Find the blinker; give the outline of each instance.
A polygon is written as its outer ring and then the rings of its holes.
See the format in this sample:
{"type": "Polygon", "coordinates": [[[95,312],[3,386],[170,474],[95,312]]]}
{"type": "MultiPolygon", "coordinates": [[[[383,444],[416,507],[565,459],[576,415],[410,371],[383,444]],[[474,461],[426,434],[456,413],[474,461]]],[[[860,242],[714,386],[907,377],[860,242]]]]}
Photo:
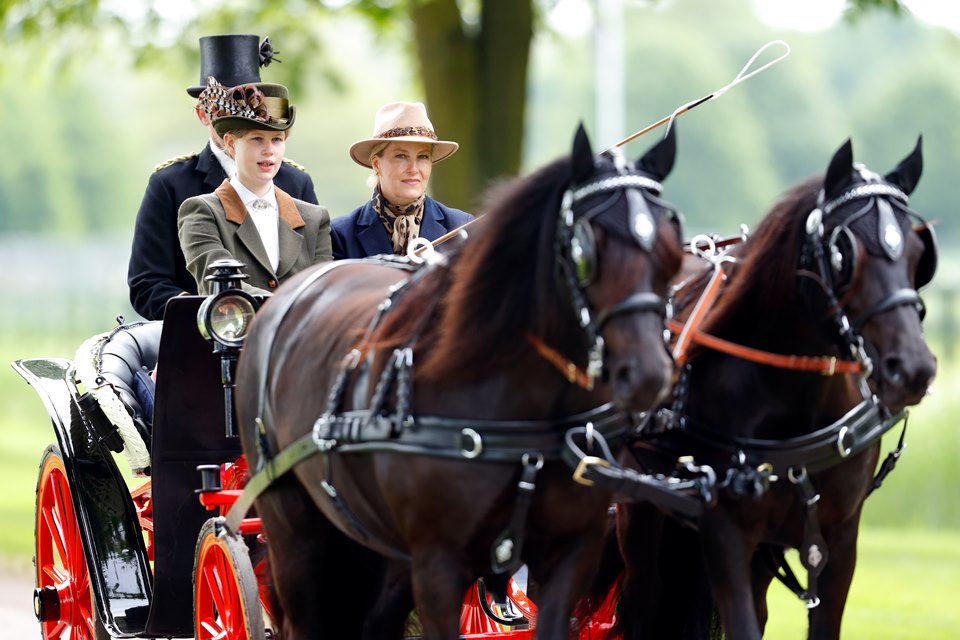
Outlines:
{"type": "Polygon", "coordinates": [[[626,189],[626,195],[628,202],[628,212],[630,223],[629,227],[633,236],[641,248],[650,253],[652,249],[656,233],[656,225],[646,200],[637,189],[626,189]]]}
{"type": "Polygon", "coordinates": [[[904,245],[903,236],[890,203],[884,198],[875,198],[878,214],[879,241],[882,248],[887,257],[892,261],[898,260],[902,254],[904,245]]]}
{"type": "Polygon", "coordinates": [[[575,269],[578,282],[581,286],[586,286],[593,280],[595,273],[595,238],[590,222],[583,218],[579,218],[573,225],[573,231],[570,241],[570,257],[575,269]]]}
{"type": "Polygon", "coordinates": [[[915,287],[919,289],[929,283],[933,278],[937,270],[938,254],[938,246],[934,228],[929,224],[925,224],[917,229],[915,229],[921,240],[924,248],[917,266],[915,277],[915,287]]]}

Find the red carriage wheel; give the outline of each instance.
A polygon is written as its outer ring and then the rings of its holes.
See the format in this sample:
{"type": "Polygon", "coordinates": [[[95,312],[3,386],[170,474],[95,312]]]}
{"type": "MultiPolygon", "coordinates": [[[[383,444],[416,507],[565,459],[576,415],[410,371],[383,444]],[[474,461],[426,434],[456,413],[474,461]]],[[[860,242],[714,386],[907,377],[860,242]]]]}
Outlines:
{"type": "Polygon", "coordinates": [[[257,582],[249,557],[247,546],[239,536],[217,535],[223,528],[213,518],[205,523],[200,532],[196,549],[194,575],[194,624],[196,640],[265,640],[266,636],[257,582]]]}
{"type": "Polygon", "coordinates": [[[58,446],[52,443],[45,451],[41,462],[36,493],[35,532],[35,546],[36,590],[34,596],[35,613],[40,621],[43,640],[109,640],[110,637],[99,620],[93,600],[89,573],[62,455],[58,446]]]}

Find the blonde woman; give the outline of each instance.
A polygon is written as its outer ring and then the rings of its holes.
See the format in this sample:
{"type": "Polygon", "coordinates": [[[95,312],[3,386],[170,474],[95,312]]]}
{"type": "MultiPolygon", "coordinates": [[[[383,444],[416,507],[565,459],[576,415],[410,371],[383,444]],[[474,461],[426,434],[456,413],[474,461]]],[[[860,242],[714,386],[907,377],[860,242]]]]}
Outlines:
{"type": "Polygon", "coordinates": [[[451,156],[460,147],[456,142],[439,140],[422,103],[396,102],[384,105],[376,113],[373,137],[355,142],[349,149],[350,157],[359,165],[373,170],[373,191],[371,199],[346,215],[335,218],[330,226],[334,259],[359,258],[380,254],[405,255],[410,241],[418,237],[434,240],[473,219],[470,214],[444,205],[425,195],[433,165],[451,156]]]}

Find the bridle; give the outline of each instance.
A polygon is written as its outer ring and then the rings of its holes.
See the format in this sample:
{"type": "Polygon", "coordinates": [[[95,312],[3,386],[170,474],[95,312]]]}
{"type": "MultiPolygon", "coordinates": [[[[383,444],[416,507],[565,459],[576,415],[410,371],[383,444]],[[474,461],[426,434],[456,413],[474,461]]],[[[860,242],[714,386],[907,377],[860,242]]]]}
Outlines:
{"type": "Polygon", "coordinates": [[[866,352],[861,330],[874,316],[897,307],[906,305],[915,307],[922,318],[924,309],[918,291],[911,287],[900,288],[871,305],[851,322],[840,301],[841,295],[851,276],[840,277],[846,267],[855,266],[856,237],[849,227],[852,222],[876,208],[879,216],[879,240],[883,251],[890,260],[896,260],[902,255],[905,240],[891,207],[896,206],[907,211],[908,196],[900,189],[888,183],[872,181],[851,188],[827,202],[822,189],[818,197],[817,206],[807,217],[802,260],[819,282],[827,300],[828,311],[838,331],[842,343],[854,361],[862,367],[861,387],[873,372],[873,364],[866,352]],[[838,221],[829,235],[825,234],[824,222],[848,204],[863,199],[871,199],[866,205],[843,217],[838,221]]]}
{"type": "Polygon", "coordinates": [[[739,242],[742,237],[717,243],[707,238],[707,252],[693,246],[692,250],[713,264],[713,274],[686,322],[669,321],[668,326],[678,337],[673,353],[676,364],[683,365],[689,356],[689,346],[694,343],[742,359],[782,369],[815,372],[830,376],[838,374],[861,373],[861,392],[868,397],[864,384],[872,372],[872,362],[866,353],[860,330],[874,316],[899,306],[915,306],[923,318],[923,305],[916,288],[901,288],[871,305],[854,320],[850,320],[843,308],[842,299],[853,275],[840,276],[846,266],[856,266],[856,237],[848,225],[877,207],[882,220],[878,226],[882,234],[880,243],[889,259],[896,260],[902,255],[904,239],[890,207],[896,206],[923,224],[914,228],[924,244],[924,251],[917,269],[916,286],[921,288],[931,280],[936,269],[937,249],[933,228],[914,212],[906,208],[907,196],[899,189],[886,183],[873,182],[853,187],[826,203],[822,191],[815,208],[808,216],[802,252],[800,275],[809,277],[819,284],[827,298],[828,312],[850,356],[850,360],[840,360],[833,356],[803,356],[772,353],[744,346],[701,331],[699,325],[716,300],[727,276],[724,268],[732,259],[715,252],[719,246],[739,242]],[[828,235],[824,233],[823,219],[850,202],[865,198],[877,199],[843,218],[828,235]],[[883,198],[893,198],[893,205],[883,198]]]}
{"type": "Polygon", "coordinates": [[[669,303],[664,297],[649,291],[634,291],[619,301],[597,311],[591,308],[586,296],[586,290],[595,275],[595,246],[592,223],[607,214],[622,195],[628,199],[627,217],[630,237],[643,251],[652,252],[657,233],[657,220],[649,206],[650,201],[664,208],[675,222],[678,215],[673,207],[658,197],[663,188],[661,183],[646,176],[627,172],[629,166],[618,149],[612,153],[618,173],[567,189],[562,197],[555,239],[555,249],[558,277],[569,292],[574,313],[589,345],[587,366],[584,371],[532,333],[527,333],[527,339],[539,354],[560,370],[570,381],[590,391],[602,373],[604,364],[604,342],[601,332],[606,323],[618,316],[634,313],[657,313],[662,319],[668,316],[669,303]],[[578,212],[578,205],[593,196],[610,193],[610,197],[584,212],[578,212]]]}

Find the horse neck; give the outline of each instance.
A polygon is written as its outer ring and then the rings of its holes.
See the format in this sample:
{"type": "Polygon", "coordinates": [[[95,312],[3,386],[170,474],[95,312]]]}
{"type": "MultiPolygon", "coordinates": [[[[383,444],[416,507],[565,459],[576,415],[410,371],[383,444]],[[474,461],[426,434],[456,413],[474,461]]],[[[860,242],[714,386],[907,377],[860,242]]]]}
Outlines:
{"type": "MultiPolygon", "coordinates": [[[[510,242],[488,242],[488,236],[494,232],[488,222],[481,220],[470,241],[450,257],[440,288],[437,284],[439,277],[418,282],[417,294],[403,308],[418,310],[436,300],[436,290],[444,291],[435,319],[426,325],[415,369],[419,380],[443,387],[445,397],[452,398],[449,415],[457,415],[457,402],[469,402],[469,395],[483,399],[475,417],[523,417],[527,414],[542,418],[569,416],[603,404],[608,399],[601,390],[589,393],[568,382],[561,372],[536,352],[525,336],[533,334],[582,369],[587,365],[589,344],[565,285],[556,278],[552,234],[541,219],[524,220],[509,227],[510,242]]],[[[553,216],[552,209],[543,214],[553,216]]]]}
{"type": "MultiPolygon", "coordinates": [[[[789,437],[809,432],[833,418],[851,405],[850,380],[775,368],[703,348],[692,355],[688,377],[687,412],[693,419],[724,431],[744,436],[763,436],[789,437]]],[[[787,300],[759,286],[746,286],[738,295],[736,306],[723,308],[724,317],[713,323],[708,322],[705,329],[713,335],[738,344],[773,353],[819,356],[839,354],[836,331],[823,316],[823,307],[797,296],[787,300]]]]}

